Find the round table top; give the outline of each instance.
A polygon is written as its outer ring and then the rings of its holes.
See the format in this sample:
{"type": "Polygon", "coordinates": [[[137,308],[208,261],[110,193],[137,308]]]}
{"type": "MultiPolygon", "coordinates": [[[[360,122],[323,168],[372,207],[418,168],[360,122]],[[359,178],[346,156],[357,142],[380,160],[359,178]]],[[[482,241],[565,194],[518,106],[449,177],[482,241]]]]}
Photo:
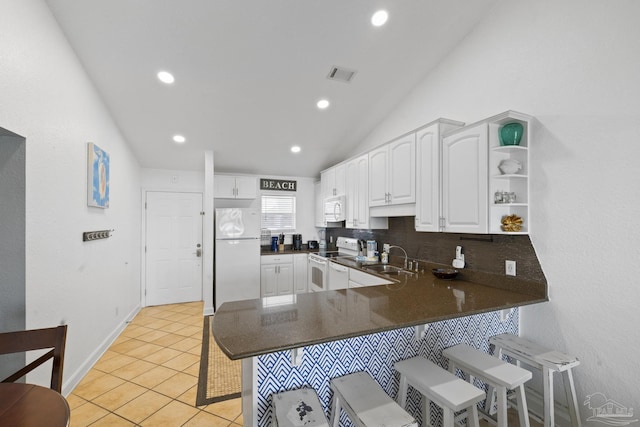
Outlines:
{"type": "Polygon", "coordinates": [[[67,401],[63,396],[54,390],[37,385],[20,383],[0,383],[0,425],[21,427],[42,426],[58,426],[65,427],[69,426],[70,410],[67,401]]]}

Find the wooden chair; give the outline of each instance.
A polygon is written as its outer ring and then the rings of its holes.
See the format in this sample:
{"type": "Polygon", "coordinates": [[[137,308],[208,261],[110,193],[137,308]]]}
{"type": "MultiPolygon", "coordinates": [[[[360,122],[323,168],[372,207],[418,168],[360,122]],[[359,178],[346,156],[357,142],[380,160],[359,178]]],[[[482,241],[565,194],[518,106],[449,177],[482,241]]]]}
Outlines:
{"type": "Polygon", "coordinates": [[[62,325],[57,327],[41,329],[0,333],[0,354],[8,354],[35,350],[50,349],[51,350],[0,382],[7,383],[14,382],[50,359],[53,359],[51,382],[50,388],[61,394],[62,385],[64,354],[66,339],[67,325],[62,325]]]}

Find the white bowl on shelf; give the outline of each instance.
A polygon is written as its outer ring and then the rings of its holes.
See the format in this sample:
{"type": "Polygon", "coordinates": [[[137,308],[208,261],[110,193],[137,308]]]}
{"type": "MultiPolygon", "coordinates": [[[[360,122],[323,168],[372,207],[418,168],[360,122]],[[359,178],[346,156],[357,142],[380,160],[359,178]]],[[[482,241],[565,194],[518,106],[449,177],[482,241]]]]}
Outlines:
{"type": "Polygon", "coordinates": [[[515,174],[521,170],[522,170],[522,166],[520,162],[516,160],[510,159],[505,159],[500,162],[498,166],[499,169],[502,174],[515,174]]]}

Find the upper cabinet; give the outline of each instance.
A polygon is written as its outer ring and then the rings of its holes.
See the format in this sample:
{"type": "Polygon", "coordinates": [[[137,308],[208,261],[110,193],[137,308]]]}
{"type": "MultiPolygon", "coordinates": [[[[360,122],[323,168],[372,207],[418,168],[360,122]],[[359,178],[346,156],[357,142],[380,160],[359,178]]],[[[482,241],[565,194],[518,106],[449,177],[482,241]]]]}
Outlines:
{"type": "Polygon", "coordinates": [[[322,188],[321,181],[314,182],[315,209],[315,219],[314,223],[315,227],[326,227],[326,221],[324,215],[324,196],[322,188]]]}
{"type": "Polygon", "coordinates": [[[369,210],[369,159],[367,154],[349,160],[346,164],[346,218],[345,227],[359,229],[384,229],[388,228],[388,222],[387,218],[371,218],[369,210]]]}
{"type": "Polygon", "coordinates": [[[443,138],[442,147],[442,206],[441,231],[468,233],[487,233],[488,229],[487,212],[488,201],[487,194],[488,125],[483,123],[470,127],[466,127],[443,138]]]}
{"type": "Polygon", "coordinates": [[[532,117],[521,113],[509,111],[471,125],[446,133],[442,141],[442,174],[440,231],[467,233],[515,234],[526,234],[530,232],[530,160],[529,153],[532,117]]]}
{"type": "MultiPolygon", "coordinates": [[[[321,206],[323,198],[346,194],[346,228],[388,228],[387,216],[415,216],[415,230],[420,231],[490,234],[526,234],[530,232],[530,150],[532,117],[518,112],[508,111],[467,126],[460,122],[446,119],[437,120],[365,154],[349,160],[322,172],[322,199],[316,202],[321,206]]],[[[315,225],[328,226],[326,222],[321,225],[322,209],[315,225]]]]}
{"type": "Polygon", "coordinates": [[[346,165],[342,163],[321,172],[322,191],[325,198],[336,196],[345,195],[346,185],[346,165]]]}
{"type": "Polygon", "coordinates": [[[369,152],[369,207],[386,206],[391,206],[415,203],[416,178],[415,151],[416,147],[415,140],[415,133],[401,137],[383,146],[369,152]]]}
{"type": "Polygon", "coordinates": [[[416,201],[415,227],[416,231],[428,231],[435,232],[440,231],[441,183],[441,141],[443,133],[462,127],[465,123],[444,119],[440,119],[421,128],[416,131],[416,201]]]}
{"type": "Polygon", "coordinates": [[[237,199],[255,199],[257,196],[257,190],[258,186],[256,177],[242,176],[218,175],[214,175],[214,198],[237,199]]]}

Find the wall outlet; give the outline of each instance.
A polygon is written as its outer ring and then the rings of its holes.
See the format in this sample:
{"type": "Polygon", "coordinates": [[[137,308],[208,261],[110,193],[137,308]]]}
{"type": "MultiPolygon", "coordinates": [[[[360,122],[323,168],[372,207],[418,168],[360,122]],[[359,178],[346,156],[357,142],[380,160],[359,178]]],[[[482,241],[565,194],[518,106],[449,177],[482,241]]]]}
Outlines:
{"type": "Polygon", "coordinates": [[[516,261],[509,260],[505,260],[505,274],[508,275],[512,276],[516,276],[516,261]]]}
{"type": "Polygon", "coordinates": [[[386,243],[384,243],[383,246],[383,252],[386,252],[388,254],[390,250],[390,244],[386,243]]]}

